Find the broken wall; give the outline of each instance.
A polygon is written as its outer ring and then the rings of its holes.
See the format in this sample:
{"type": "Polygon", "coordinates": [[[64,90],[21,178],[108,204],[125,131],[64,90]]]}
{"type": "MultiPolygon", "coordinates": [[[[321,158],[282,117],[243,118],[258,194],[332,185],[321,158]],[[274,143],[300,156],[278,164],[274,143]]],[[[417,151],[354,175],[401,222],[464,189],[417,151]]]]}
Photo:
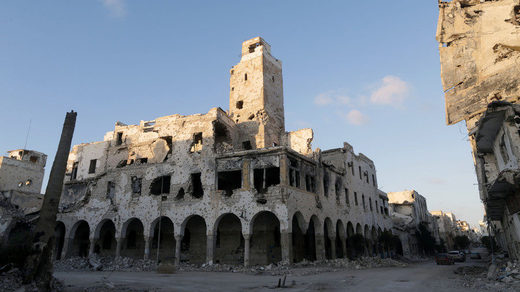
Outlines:
{"type": "Polygon", "coordinates": [[[520,58],[520,1],[516,0],[481,1],[465,0],[454,0],[450,2],[439,2],[439,16],[437,32],[441,63],[441,76],[445,95],[447,124],[451,125],[483,112],[489,103],[495,100],[506,100],[512,102],[517,102],[520,96],[520,69],[518,65],[520,58]]]}

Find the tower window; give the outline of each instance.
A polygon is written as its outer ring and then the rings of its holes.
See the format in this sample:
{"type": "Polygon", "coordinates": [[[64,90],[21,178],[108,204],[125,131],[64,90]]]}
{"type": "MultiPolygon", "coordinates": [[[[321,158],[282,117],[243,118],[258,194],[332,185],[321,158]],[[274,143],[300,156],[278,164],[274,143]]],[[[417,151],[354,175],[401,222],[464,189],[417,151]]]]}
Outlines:
{"type": "Polygon", "coordinates": [[[247,81],[248,80],[247,73],[244,75],[244,80],[247,81]]]}
{"type": "Polygon", "coordinates": [[[97,161],[96,159],[91,159],[93,160],[90,160],[89,170],[88,173],[91,174],[95,173],[97,161]]]}
{"type": "Polygon", "coordinates": [[[236,106],[237,109],[242,109],[243,107],[243,101],[241,100],[239,101],[237,101],[236,106]]]}
{"type": "Polygon", "coordinates": [[[118,132],[117,134],[117,138],[116,145],[121,145],[123,142],[123,132],[118,132]]]}

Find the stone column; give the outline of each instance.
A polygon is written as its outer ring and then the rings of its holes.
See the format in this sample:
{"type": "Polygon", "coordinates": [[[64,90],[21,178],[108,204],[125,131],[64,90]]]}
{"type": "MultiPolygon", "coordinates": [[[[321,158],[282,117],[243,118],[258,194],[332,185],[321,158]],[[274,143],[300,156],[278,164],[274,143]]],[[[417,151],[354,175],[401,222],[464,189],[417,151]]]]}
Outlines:
{"type": "Polygon", "coordinates": [[[124,238],[116,238],[116,258],[119,258],[121,255],[121,251],[122,245],[124,238]]]}
{"type": "Polygon", "coordinates": [[[243,234],[244,240],[244,266],[247,267],[249,266],[250,262],[250,241],[251,235],[249,234],[243,234]]]}
{"type": "Polygon", "coordinates": [[[68,255],[68,251],[71,240],[70,238],[66,237],[65,236],[62,250],[61,259],[65,259],[68,255]]]}
{"type": "Polygon", "coordinates": [[[289,185],[289,181],[288,177],[289,173],[288,168],[287,157],[285,154],[281,154],[279,158],[280,160],[279,164],[280,168],[280,184],[283,185],[289,185]]]}
{"type": "Polygon", "coordinates": [[[206,254],[206,260],[207,264],[212,265],[214,262],[215,243],[215,237],[212,233],[211,235],[207,235],[206,254]]]}
{"type": "Polygon", "coordinates": [[[89,238],[90,243],[89,247],[89,251],[88,255],[89,257],[93,255],[94,254],[94,250],[96,239],[97,238],[89,238]]]}
{"type": "Polygon", "coordinates": [[[150,259],[150,242],[151,238],[145,236],[144,239],[145,243],[144,252],[144,259],[146,260],[150,259]]]}
{"type": "Polygon", "coordinates": [[[315,237],[316,255],[316,259],[319,260],[323,260],[326,258],[325,255],[324,239],[324,235],[322,234],[316,234],[315,237]]]}
{"type": "Polygon", "coordinates": [[[290,264],[293,262],[293,254],[292,237],[292,233],[288,232],[281,232],[281,243],[282,261],[283,261],[290,264]]]}
{"type": "Polygon", "coordinates": [[[246,159],[243,160],[242,173],[242,189],[246,190],[250,190],[251,188],[251,173],[250,169],[251,161],[252,160],[246,159]]]}
{"type": "Polygon", "coordinates": [[[331,259],[334,259],[338,258],[336,256],[336,238],[334,237],[330,237],[331,245],[331,259]]]}
{"type": "Polygon", "coordinates": [[[183,236],[181,235],[175,235],[176,244],[175,245],[175,265],[178,266],[180,262],[181,250],[181,243],[183,236]]]}

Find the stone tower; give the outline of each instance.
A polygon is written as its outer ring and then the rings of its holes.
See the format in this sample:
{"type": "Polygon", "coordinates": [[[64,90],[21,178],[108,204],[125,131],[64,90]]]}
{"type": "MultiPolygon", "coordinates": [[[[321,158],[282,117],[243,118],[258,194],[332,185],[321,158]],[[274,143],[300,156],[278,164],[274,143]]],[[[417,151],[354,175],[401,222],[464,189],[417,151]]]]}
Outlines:
{"type": "Polygon", "coordinates": [[[282,137],[285,133],[284,118],[283,93],[282,66],[281,61],[273,57],[270,52],[270,45],[261,38],[257,37],[246,41],[242,45],[242,54],[240,62],[230,70],[230,103],[229,112],[230,116],[237,124],[240,129],[242,146],[244,149],[265,148],[280,145],[282,141],[282,137]]]}

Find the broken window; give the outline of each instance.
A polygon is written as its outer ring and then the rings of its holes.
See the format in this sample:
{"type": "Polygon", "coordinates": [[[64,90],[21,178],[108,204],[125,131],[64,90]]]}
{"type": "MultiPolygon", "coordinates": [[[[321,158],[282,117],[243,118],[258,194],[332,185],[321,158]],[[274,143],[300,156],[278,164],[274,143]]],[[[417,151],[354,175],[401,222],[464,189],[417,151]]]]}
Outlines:
{"type": "Polygon", "coordinates": [[[247,78],[247,73],[245,73],[244,78],[245,81],[249,80],[247,79],[248,77],[247,78]]]}
{"type": "Polygon", "coordinates": [[[193,141],[191,145],[190,150],[191,153],[198,152],[202,150],[202,146],[203,142],[202,132],[198,132],[193,135],[193,141]]]}
{"type": "Polygon", "coordinates": [[[243,101],[241,100],[239,101],[237,101],[236,106],[237,109],[242,109],[243,107],[243,101]]]}
{"type": "Polygon", "coordinates": [[[359,166],[359,178],[362,179],[362,173],[361,166],[359,166]]]}
{"type": "Polygon", "coordinates": [[[355,205],[358,206],[358,199],[357,192],[354,192],[355,205]]]}
{"type": "Polygon", "coordinates": [[[73,180],[77,179],[77,175],[79,162],[74,162],[72,167],[71,178],[73,180]]]}
{"type": "Polygon", "coordinates": [[[38,157],[36,156],[32,156],[31,155],[30,160],[32,163],[36,163],[38,161],[38,157]]]}
{"type": "Polygon", "coordinates": [[[389,209],[385,207],[384,210],[385,215],[389,215],[388,210],[389,209]]]}
{"type": "Polygon", "coordinates": [[[299,187],[300,187],[300,174],[298,161],[296,159],[292,158],[289,157],[289,182],[290,186],[299,187]]]}
{"type": "Polygon", "coordinates": [[[148,158],[137,158],[135,162],[137,163],[135,164],[146,164],[148,160],[148,158]]]}
{"type": "Polygon", "coordinates": [[[242,171],[240,170],[236,170],[234,171],[226,171],[218,172],[218,190],[221,190],[225,191],[225,195],[227,196],[231,196],[233,192],[233,190],[238,189],[242,187],[242,171]]]}
{"type": "Polygon", "coordinates": [[[335,190],[336,200],[339,205],[341,195],[340,191],[341,185],[342,184],[340,179],[338,176],[335,183],[335,190]]]}
{"type": "Polygon", "coordinates": [[[306,190],[309,192],[316,193],[316,188],[315,177],[311,175],[307,174],[306,177],[306,190]]]}
{"type": "Polygon", "coordinates": [[[380,213],[383,214],[384,213],[383,208],[383,206],[380,206],[380,213]]]}
{"type": "Polygon", "coordinates": [[[370,210],[372,213],[373,210],[372,201],[370,197],[369,200],[369,204],[370,210]]]}
{"type": "Polygon", "coordinates": [[[348,188],[345,188],[345,193],[346,205],[349,206],[350,206],[349,197],[349,192],[348,188]]]}
{"type": "Polygon", "coordinates": [[[324,196],[328,197],[329,185],[329,180],[328,173],[325,171],[324,170],[323,182],[324,196]]]}
{"type": "Polygon", "coordinates": [[[184,188],[181,187],[178,192],[175,198],[179,200],[184,198],[185,193],[184,188]]]}
{"type": "Polygon", "coordinates": [[[362,200],[363,208],[366,212],[366,206],[365,197],[366,196],[362,195],[362,200]]]}
{"type": "Polygon", "coordinates": [[[97,159],[94,159],[90,160],[89,170],[88,173],[91,174],[95,173],[97,161],[97,159]]]}
{"type": "Polygon", "coordinates": [[[367,183],[369,183],[369,180],[368,171],[365,171],[364,174],[366,182],[367,183]]]}
{"type": "Polygon", "coordinates": [[[259,193],[263,193],[267,191],[267,188],[274,185],[278,185],[280,182],[280,169],[277,167],[270,167],[268,168],[254,169],[254,184],[255,188],[259,193]]]}
{"type": "Polygon", "coordinates": [[[246,141],[242,142],[242,148],[245,150],[251,150],[252,148],[251,142],[249,141],[246,141]]]}
{"type": "Polygon", "coordinates": [[[116,144],[117,146],[122,145],[123,141],[123,132],[118,132],[117,135],[116,144]]]}
{"type": "Polygon", "coordinates": [[[376,186],[375,176],[376,175],[372,174],[372,178],[373,186],[376,186]]]}
{"type": "Polygon", "coordinates": [[[191,176],[192,190],[193,188],[192,196],[196,198],[200,198],[203,196],[204,192],[201,180],[201,173],[192,173],[191,176]]]}
{"type": "Polygon", "coordinates": [[[355,176],[353,163],[352,161],[347,163],[348,167],[352,170],[351,171],[352,176],[355,176]]]}
{"type": "Polygon", "coordinates": [[[154,195],[169,194],[170,190],[170,185],[171,177],[172,176],[168,175],[167,176],[163,176],[155,178],[152,182],[150,186],[150,194],[154,195]]]}
{"type": "Polygon", "coordinates": [[[501,157],[505,165],[506,164],[507,164],[509,160],[509,156],[508,154],[506,145],[505,140],[505,133],[503,133],[500,139],[499,145],[501,157]]]}
{"type": "Polygon", "coordinates": [[[136,195],[140,195],[141,194],[142,182],[142,178],[139,178],[135,176],[132,176],[131,178],[131,182],[132,194],[136,195]]]}
{"type": "Polygon", "coordinates": [[[108,181],[107,184],[107,189],[106,196],[111,200],[113,200],[115,193],[115,183],[112,181],[108,181]]]}
{"type": "Polygon", "coordinates": [[[376,213],[379,213],[379,208],[377,200],[375,200],[375,207],[376,213]]]}

